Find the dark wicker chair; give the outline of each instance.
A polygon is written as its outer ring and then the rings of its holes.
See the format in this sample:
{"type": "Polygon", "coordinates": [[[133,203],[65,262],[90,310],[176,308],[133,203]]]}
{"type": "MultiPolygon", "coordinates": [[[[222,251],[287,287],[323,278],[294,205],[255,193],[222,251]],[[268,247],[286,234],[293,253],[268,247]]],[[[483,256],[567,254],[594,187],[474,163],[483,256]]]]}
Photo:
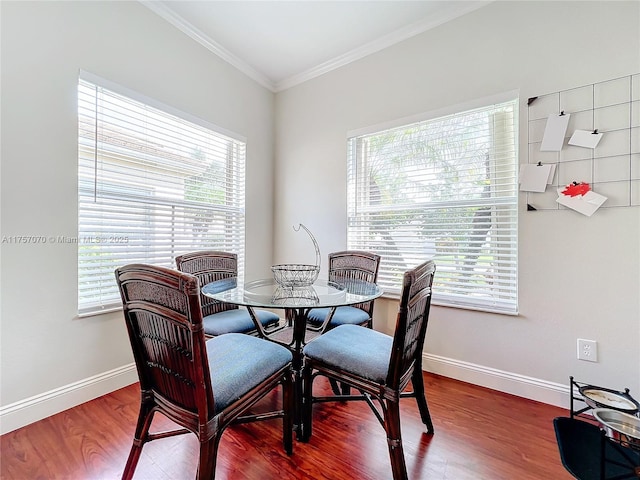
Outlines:
{"type": "MultiPolygon", "coordinates": [[[[376,284],[381,257],[374,253],[352,250],[332,253],[328,255],[328,274],[329,280],[339,283],[354,280],[359,280],[376,284]]],[[[340,325],[349,324],[366,326],[372,329],[374,301],[364,303],[351,306],[337,307],[331,317],[331,309],[327,308],[312,309],[307,316],[310,329],[325,332],[340,325]]]]}
{"type": "Polygon", "coordinates": [[[606,438],[605,433],[599,426],[579,419],[566,417],[558,417],[553,420],[561,461],[566,470],[577,479],[581,480],[634,479],[640,478],[640,451],[633,450],[606,438]]]}
{"type": "MultiPolygon", "coordinates": [[[[201,287],[213,281],[237,277],[237,255],[232,253],[213,251],[197,251],[181,255],[175,258],[177,270],[194,275],[198,278],[201,287]]],[[[246,309],[241,309],[236,305],[216,301],[201,294],[201,302],[203,310],[205,334],[209,336],[217,336],[227,333],[253,333],[257,331],[256,326],[249,313],[246,309]]],[[[266,327],[272,326],[280,322],[278,315],[270,311],[258,309],[254,311],[258,320],[266,327]]]]}
{"type": "Polygon", "coordinates": [[[394,337],[373,330],[352,325],[340,325],[307,344],[304,349],[303,388],[304,396],[302,422],[303,426],[302,439],[308,441],[312,433],[312,406],[314,402],[333,401],[366,400],[386,432],[394,480],[407,479],[401,434],[399,402],[400,398],[409,396],[416,398],[422,421],[430,434],[434,431],[425,395],[422,368],[422,352],[430,309],[432,284],[435,271],[434,261],[428,261],[405,273],[401,299],[394,337]],[[312,391],[313,381],[318,374],[350,386],[360,391],[361,395],[314,397],[312,391]],[[403,392],[410,380],[413,387],[413,392],[403,392]],[[375,407],[373,399],[379,403],[382,411],[375,407]]]}
{"type": "Polygon", "coordinates": [[[230,333],[206,341],[203,329],[199,285],[196,277],[176,270],[157,266],[134,264],[116,269],[116,277],[122,298],[126,324],[138,373],[141,391],[141,404],[133,444],[122,477],[127,480],[132,477],[145,443],[175,435],[191,432],[198,437],[200,450],[197,479],[214,479],[218,446],[223,431],[234,421],[245,422],[270,418],[283,418],[283,445],[288,454],[292,453],[292,419],[293,397],[291,371],[292,356],[289,350],[272,342],[248,335],[230,333]],[[278,386],[282,385],[283,410],[258,415],[248,415],[248,409],[278,386]],[[166,432],[148,433],[155,412],[161,413],[183,428],[166,432]]]}

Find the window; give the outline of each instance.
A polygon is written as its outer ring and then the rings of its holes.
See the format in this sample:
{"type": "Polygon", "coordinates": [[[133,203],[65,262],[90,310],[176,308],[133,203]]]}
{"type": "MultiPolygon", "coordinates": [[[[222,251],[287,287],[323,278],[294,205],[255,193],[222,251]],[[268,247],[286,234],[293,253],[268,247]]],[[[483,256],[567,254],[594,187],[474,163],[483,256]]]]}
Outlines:
{"type": "Polygon", "coordinates": [[[244,203],[245,143],[195,119],[83,72],[78,87],[78,121],[79,125],[78,166],[79,211],[78,218],[78,306],[80,316],[120,307],[120,298],[114,275],[115,268],[128,263],[146,263],[173,267],[175,255],[199,249],[216,249],[238,253],[239,271],[243,271],[245,226],[244,203]]]}
{"type": "Polygon", "coordinates": [[[513,314],[517,313],[517,180],[516,171],[517,99],[375,132],[351,136],[348,141],[348,248],[372,251],[382,255],[378,282],[387,294],[400,294],[403,272],[430,258],[436,260],[437,272],[434,282],[433,304],[513,314]]]}

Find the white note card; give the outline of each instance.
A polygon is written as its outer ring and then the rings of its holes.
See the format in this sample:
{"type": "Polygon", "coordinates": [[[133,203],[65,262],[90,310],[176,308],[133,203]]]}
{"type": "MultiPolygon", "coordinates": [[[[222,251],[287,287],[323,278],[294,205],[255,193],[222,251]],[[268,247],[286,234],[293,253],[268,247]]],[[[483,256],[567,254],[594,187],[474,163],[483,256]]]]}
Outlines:
{"type": "Polygon", "coordinates": [[[558,189],[558,196],[557,203],[574,210],[586,216],[590,217],[608,198],[592,191],[587,192],[585,195],[578,195],[573,197],[563,194],[564,187],[558,189]]]}
{"type": "Polygon", "coordinates": [[[568,143],[571,145],[588,148],[595,148],[598,144],[603,135],[602,133],[595,133],[590,131],[582,130],[576,130],[571,137],[568,143]]]}
{"type": "Polygon", "coordinates": [[[570,117],[570,114],[552,114],[548,117],[540,149],[540,151],[555,151],[559,152],[562,148],[570,117]]]}
{"type": "Polygon", "coordinates": [[[529,164],[527,165],[522,165],[520,169],[519,182],[521,191],[536,192],[545,192],[547,184],[551,184],[555,172],[556,164],[529,164]]]}

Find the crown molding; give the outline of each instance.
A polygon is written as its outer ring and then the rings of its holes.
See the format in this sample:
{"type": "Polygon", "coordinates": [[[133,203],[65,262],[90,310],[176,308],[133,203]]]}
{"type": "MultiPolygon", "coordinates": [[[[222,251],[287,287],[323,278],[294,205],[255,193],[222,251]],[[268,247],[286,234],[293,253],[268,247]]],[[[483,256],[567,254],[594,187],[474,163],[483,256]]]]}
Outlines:
{"type": "Polygon", "coordinates": [[[438,13],[433,16],[400,29],[362,46],[298,74],[289,77],[277,82],[273,81],[230,52],[163,4],[152,0],[139,0],[139,2],[164,19],[213,53],[239,70],[266,88],[275,93],[288,89],[389,47],[447,22],[453,19],[471,12],[493,2],[495,0],[478,0],[469,3],[465,9],[459,10],[454,13],[438,13]]]}
{"type": "Polygon", "coordinates": [[[471,2],[464,10],[460,10],[453,14],[449,13],[441,13],[392,32],[380,38],[301,73],[275,83],[275,92],[282,91],[317,77],[377,52],[443,24],[453,19],[467,14],[493,2],[495,0],[479,0],[471,2]]]}
{"type": "Polygon", "coordinates": [[[239,70],[243,73],[274,93],[275,91],[275,85],[268,77],[253,68],[245,62],[231,53],[208,36],[178,15],[162,3],[151,0],[139,0],[139,2],[213,53],[239,70]]]}

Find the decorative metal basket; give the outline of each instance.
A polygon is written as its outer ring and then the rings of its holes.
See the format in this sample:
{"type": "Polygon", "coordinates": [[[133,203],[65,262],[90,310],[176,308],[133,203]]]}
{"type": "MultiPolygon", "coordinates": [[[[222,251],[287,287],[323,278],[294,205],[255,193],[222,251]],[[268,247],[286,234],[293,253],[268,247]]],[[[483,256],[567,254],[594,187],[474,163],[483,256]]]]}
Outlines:
{"type": "Polygon", "coordinates": [[[319,301],[317,293],[311,286],[303,287],[288,287],[278,286],[272,298],[272,302],[277,305],[298,306],[311,306],[316,305],[319,301]]]}
{"type": "Polygon", "coordinates": [[[299,224],[297,228],[293,227],[295,231],[299,231],[301,227],[308,233],[314,245],[316,254],[316,261],[315,265],[305,264],[279,264],[271,267],[274,279],[278,285],[285,287],[307,287],[312,285],[318,277],[320,269],[320,251],[317,243],[313,235],[303,224],[299,224]]]}

